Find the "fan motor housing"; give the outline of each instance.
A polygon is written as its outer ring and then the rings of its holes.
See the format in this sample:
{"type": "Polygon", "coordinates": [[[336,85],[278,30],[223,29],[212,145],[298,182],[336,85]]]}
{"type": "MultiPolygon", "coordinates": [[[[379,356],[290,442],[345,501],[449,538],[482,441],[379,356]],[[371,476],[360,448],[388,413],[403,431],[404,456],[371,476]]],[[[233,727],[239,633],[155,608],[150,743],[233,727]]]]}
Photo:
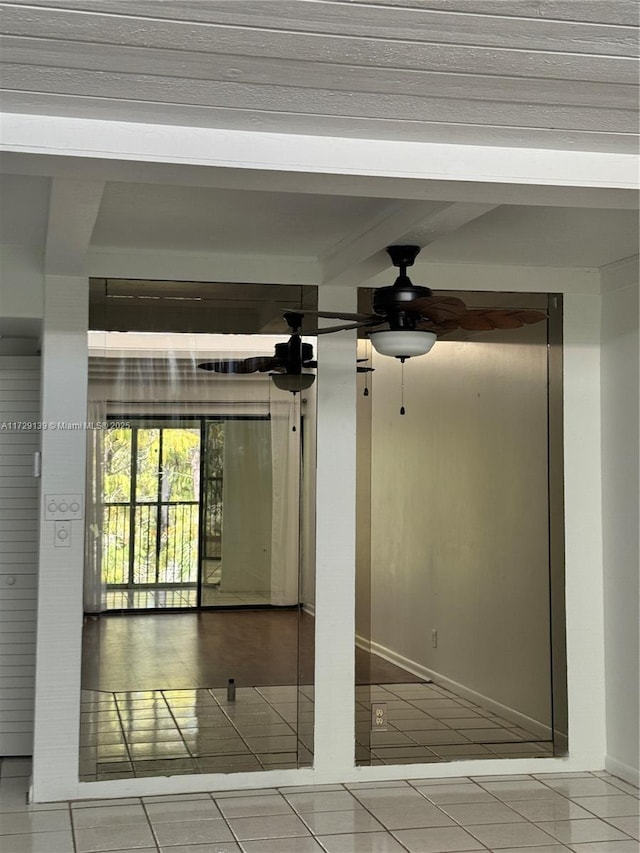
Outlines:
{"type": "Polygon", "coordinates": [[[373,313],[383,316],[393,317],[398,312],[411,312],[409,303],[424,297],[432,297],[431,288],[415,285],[406,277],[399,276],[394,285],[375,289],[373,296],[373,313]]]}
{"type": "MultiPolygon", "coordinates": [[[[282,342],[275,345],[275,356],[284,363],[286,363],[289,357],[290,349],[290,342],[282,342]]],[[[300,347],[301,361],[303,362],[308,361],[313,359],[313,345],[307,342],[302,342],[300,347]]]]}

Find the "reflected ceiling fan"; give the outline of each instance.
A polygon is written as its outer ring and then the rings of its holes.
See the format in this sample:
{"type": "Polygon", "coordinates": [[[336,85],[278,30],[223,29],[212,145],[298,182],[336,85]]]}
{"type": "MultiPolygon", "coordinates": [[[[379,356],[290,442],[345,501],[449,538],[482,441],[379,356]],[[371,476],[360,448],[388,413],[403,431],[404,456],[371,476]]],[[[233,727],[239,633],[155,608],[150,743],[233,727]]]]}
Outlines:
{"type": "Polygon", "coordinates": [[[393,264],[400,271],[393,285],[376,289],[373,293],[371,314],[312,311],[301,311],[300,314],[312,314],[320,318],[341,319],[349,322],[343,325],[319,330],[323,333],[347,329],[372,329],[368,336],[378,353],[397,358],[403,362],[409,357],[427,354],[438,338],[458,329],[473,331],[487,331],[497,329],[513,329],[548,319],[546,313],[532,309],[470,308],[459,298],[435,296],[429,287],[414,285],[407,274],[407,268],[413,264],[420,250],[418,245],[394,245],[386,248],[393,264]]]}
{"type": "MultiPolygon", "coordinates": [[[[314,357],[312,344],[302,341],[299,333],[303,318],[303,312],[293,311],[286,311],[283,316],[291,332],[290,340],[275,344],[274,356],[258,356],[241,359],[222,359],[199,363],[198,368],[223,374],[249,374],[259,372],[269,372],[274,384],[281,390],[289,391],[295,394],[311,387],[315,379],[315,374],[302,371],[318,367],[314,357]]],[[[345,327],[341,326],[324,329],[316,329],[305,333],[311,335],[325,334],[345,327]]],[[[357,366],[357,372],[370,372],[372,368],[357,366]]],[[[352,324],[346,324],[350,328],[352,324]]]]}

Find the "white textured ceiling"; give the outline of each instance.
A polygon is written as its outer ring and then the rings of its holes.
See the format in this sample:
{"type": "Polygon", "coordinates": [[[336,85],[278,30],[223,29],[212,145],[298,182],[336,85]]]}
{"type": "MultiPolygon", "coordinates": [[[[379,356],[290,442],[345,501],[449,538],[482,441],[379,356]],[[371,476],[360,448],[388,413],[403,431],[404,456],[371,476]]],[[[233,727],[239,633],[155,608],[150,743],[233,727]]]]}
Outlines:
{"type": "Polygon", "coordinates": [[[627,152],[637,149],[637,105],[638,5],[636,0],[309,0],[16,0],[0,4],[3,105],[8,111],[169,124],[352,137],[627,152]]]}
{"type": "Polygon", "coordinates": [[[444,236],[422,250],[421,258],[426,261],[524,265],[570,267],[601,267],[636,254],[638,250],[638,211],[536,207],[504,205],[444,236]]]}
{"type": "MultiPolygon", "coordinates": [[[[92,248],[192,251],[319,258],[332,254],[348,236],[361,233],[384,212],[387,202],[380,199],[141,184],[109,183],[105,189],[91,243],[92,248]]],[[[422,249],[420,261],[571,267],[600,267],[638,253],[638,211],[565,208],[561,207],[501,205],[427,244],[422,249]]],[[[425,202],[422,208],[426,221],[441,204],[425,202]]]]}
{"type": "MultiPolygon", "coordinates": [[[[405,141],[463,143],[472,161],[476,144],[618,153],[638,150],[638,0],[353,0],[16,0],[0,3],[0,75],[3,111],[222,129],[405,141]]],[[[250,169],[191,172],[188,180],[152,177],[137,163],[138,172],[110,173],[103,191],[95,190],[96,225],[91,234],[80,189],[60,184],[49,217],[48,259],[72,246],[109,257],[109,269],[120,249],[131,260],[136,250],[229,254],[232,258],[272,256],[281,259],[263,279],[260,261],[246,267],[246,281],[290,283],[362,282],[384,269],[386,244],[411,241],[423,246],[421,262],[598,268],[638,253],[638,213],[589,200],[580,208],[556,195],[553,208],[534,191],[521,199],[513,189],[493,186],[491,199],[461,181],[454,196],[413,193],[412,181],[380,198],[383,182],[370,191],[340,178],[283,173],[267,180],[250,169]],[[309,261],[305,271],[291,261],[309,261]]],[[[50,166],[45,163],[40,176],[4,175],[1,221],[3,243],[43,245],[47,222],[50,166]]],[[[134,267],[116,273],[121,277],[155,277],[134,267]]],[[[235,269],[220,262],[221,280],[235,269]]],[[[85,163],[78,176],[93,178],[85,163]]]]}
{"type": "Polygon", "coordinates": [[[117,183],[106,185],[92,240],[94,246],[134,248],[237,252],[318,257],[329,251],[344,233],[363,227],[386,202],[379,199],[234,190],[227,189],[117,183]]]}

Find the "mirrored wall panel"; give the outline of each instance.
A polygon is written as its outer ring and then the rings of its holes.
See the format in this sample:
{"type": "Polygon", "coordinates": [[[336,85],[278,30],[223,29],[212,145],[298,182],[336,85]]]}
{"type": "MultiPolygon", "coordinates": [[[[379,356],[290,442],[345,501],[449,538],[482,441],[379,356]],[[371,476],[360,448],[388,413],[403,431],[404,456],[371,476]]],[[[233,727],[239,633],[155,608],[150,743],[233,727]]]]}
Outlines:
{"type": "MultiPolygon", "coordinates": [[[[356,761],[361,765],[434,763],[486,758],[546,757],[565,753],[567,747],[563,588],[561,368],[561,298],[544,294],[444,293],[478,309],[509,309],[513,320],[519,311],[540,311],[538,322],[502,322],[493,328],[475,313],[465,328],[444,328],[430,353],[405,360],[377,354],[368,340],[360,340],[360,354],[375,370],[361,377],[358,414],[358,513],[356,683],[356,761]]],[[[370,293],[363,292],[361,309],[366,311],[370,293]]]]}
{"type": "MultiPolygon", "coordinates": [[[[315,551],[315,373],[302,394],[277,386],[272,377],[288,374],[286,354],[290,339],[283,309],[315,305],[315,289],[163,282],[93,282],[89,339],[89,420],[96,426],[89,434],[80,765],[81,781],[165,775],[251,771],[312,765],[313,757],[314,559],[315,551]]],[[[303,337],[304,346],[314,349],[316,339],[303,337]]]]}

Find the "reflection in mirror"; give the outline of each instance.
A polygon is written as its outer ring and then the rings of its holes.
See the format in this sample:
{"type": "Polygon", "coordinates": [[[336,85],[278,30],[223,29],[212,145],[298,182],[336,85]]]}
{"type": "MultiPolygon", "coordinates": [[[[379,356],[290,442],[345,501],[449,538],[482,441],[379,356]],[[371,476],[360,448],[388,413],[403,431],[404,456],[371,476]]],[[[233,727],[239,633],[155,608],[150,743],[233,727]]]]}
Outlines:
{"type": "Polygon", "coordinates": [[[280,306],[314,307],[315,289],[284,287],[274,301],[274,288],[239,285],[231,310],[226,285],[200,285],[196,313],[187,299],[163,298],[180,288],[180,283],[138,282],[110,283],[117,300],[123,287],[131,295],[110,305],[108,282],[92,282],[88,420],[100,426],[89,433],[81,723],[80,780],[87,781],[162,775],[248,771],[312,765],[313,753],[315,386],[295,395],[275,388],[268,371],[219,373],[197,369],[200,361],[272,357],[276,343],[288,340],[280,306]],[[146,288],[155,298],[135,304],[146,288]],[[234,311],[243,334],[232,334],[234,311]],[[116,332],[127,320],[132,332],[116,332]],[[203,332],[203,316],[212,333],[203,332]]]}
{"type": "Polygon", "coordinates": [[[428,355],[405,362],[372,353],[370,342],[361,339],[359,356],[371,358],[375,371],[360,389],[358,416],[356,671],[356,761],[359,765],[421,763],[487,758],[545,757],[566,753],[566,666],[564,656],[563,545],[562,540],[561,307],[559,297],[539,294],[458,294],[469,306],[528,307],[548,312],[548,321],[510,330],[450,333],[442,337],[428,355]],[[400,414],[403,390],[405,414],[400,414]]]}

